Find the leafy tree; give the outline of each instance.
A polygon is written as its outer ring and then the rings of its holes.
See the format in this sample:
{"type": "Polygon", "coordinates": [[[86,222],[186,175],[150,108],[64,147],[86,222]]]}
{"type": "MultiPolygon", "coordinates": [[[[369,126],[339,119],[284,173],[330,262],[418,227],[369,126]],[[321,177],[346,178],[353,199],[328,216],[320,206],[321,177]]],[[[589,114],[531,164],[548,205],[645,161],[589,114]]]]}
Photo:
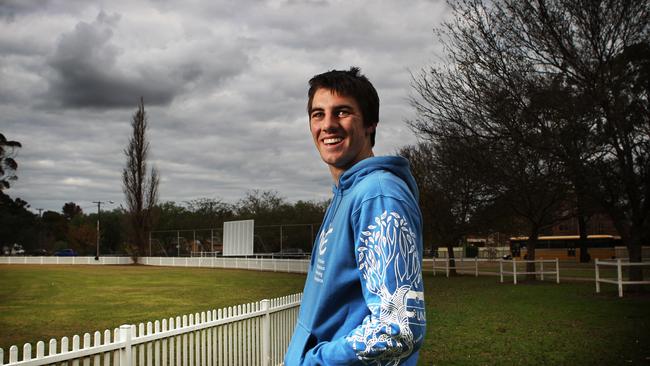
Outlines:
{"type": "Polygon", "coordinates": [[[77,216],[83,214],[81,207],[76,204],[77,203],[72,202],[68,202],[63,205],[62,210],[63,215],[67,220],[71,220],[75,218],[77,216]]]}
{"type": "Polygon", "coordinates": [[[10,182],[17,179],[15,172],[18,167],[18,165],[14,158],[16,154],[17,149],[23,146],[19,142],[7,140],[5,136],[0,133],[0,191],[10,188],[10,182]]]}
{"type": "Polygon", "coordinates": [[[37,235],[38,231],[33,229],[37,226],[37,216],[28,210],[29,206],[27,202],[19,198],[13,199],[9,196],[0,190],[0,249],[4,246],[9,246],[18,243],[23,245],[26,250],[33,249],[36,245],[38,239],[37,235]]]}
{"type": "Polygon", "coordinates": [[[135,260],[146,252],[147,238],[146,234],[152,226],[152,210],[156,203],[158,198],[159,175],[156,169],[152,168],[148,174],[147,169],[147,161],[149,150],[149,143],[146,137],[146,131],[148,123],[142,97],[137,110],[132,119],[132,134],[127,147],[124,151],[127,159],[123,174],[123,187],[130,223],[130,251],[135,260]]]}

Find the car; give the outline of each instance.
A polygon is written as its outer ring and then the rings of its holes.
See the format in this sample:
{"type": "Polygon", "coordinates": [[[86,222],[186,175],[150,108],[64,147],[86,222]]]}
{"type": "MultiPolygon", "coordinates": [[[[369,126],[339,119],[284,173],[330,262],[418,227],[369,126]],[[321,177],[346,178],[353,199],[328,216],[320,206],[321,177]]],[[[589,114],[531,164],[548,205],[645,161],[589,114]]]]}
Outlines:
{"type": "Polygon", "coordinates": [[[53,254],[56,256],[78,256],[78,253],[72,249],[62,249],[57,251],[53,254]]]}
{"type": "Polygon", "coordinates": [[[39,249],[35,249],[28,251],[28,254],[32,256],[49,256],[50,254],[47,250],[42,248],[37,248],[39,249]]]}

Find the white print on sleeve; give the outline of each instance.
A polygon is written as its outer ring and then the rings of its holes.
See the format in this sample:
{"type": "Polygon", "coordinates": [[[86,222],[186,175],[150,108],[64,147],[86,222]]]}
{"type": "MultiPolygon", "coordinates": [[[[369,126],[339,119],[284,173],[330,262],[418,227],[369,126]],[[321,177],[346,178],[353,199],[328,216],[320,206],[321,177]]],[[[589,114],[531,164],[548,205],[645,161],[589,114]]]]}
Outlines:
{"type": "Polygon", "coordinates": [[[368,304],[372,315],[366,318],[361,326],[347,338],[360,359],[373,365],[398,365],[400,360],[411,355],[416,342],[420,341],[422,334],[413,335],[412,329],[425,326],[426,321],[425,316],[423,289],[420,262],[417,247],[417,239],[408,222],[399,213],[386,211],[374,219],[375,223],[368,226],[359,239],[361,243],[357,250],[359,267],[368,291],[377,296],[377,302],[368,304]]]}

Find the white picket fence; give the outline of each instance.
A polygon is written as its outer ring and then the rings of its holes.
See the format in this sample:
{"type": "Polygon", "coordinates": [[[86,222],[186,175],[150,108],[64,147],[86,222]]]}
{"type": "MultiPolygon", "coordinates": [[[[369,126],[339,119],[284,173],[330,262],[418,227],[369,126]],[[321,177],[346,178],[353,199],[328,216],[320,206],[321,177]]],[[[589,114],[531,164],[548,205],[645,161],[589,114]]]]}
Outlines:
{"type": "Polygon", "coordinates": [[[20,355],[18,347],[11,346],[6,364],[4,358],[4,352],[0,348],[0,366],[36,366],[52,364],[70,366],[178,366],[281,365],[296,323],[302,294],[294,294],[289,296],[173,318],[137,325],[123,325],[111,331],[87,333],[81,337],[74,335],[71,346],[67,337],[63,337],[59,343],[54,338],[48,342],[47,351],[45,342],[37,342],[35,354],[30,343],[25,344],[20,355]]]}
{"type": "Polygon", "coordinates": [[[615,261],[600,260],[596,258],[595,263],[595,274],[596,292],[600,294],[600,283],[607,283],[616,284],[618,288],[618,293],[619,297],[623,297],[623,286],[633,284],[650,284],[650,280],[642,281],[632,281],[623,279],[623,267],[643,266],[650,267],[650,262],[642,262],[630,263],[628,259],[618,259],[615,261]],[[617,270],[617,275],[616,279],[601,278],[599,266],[615,266],[617,270]]]}
{"type": "MultiPolygon", "coordinates": [[[[309,259],[283,259],[263,257],[251,257],[247,258],[229,257],[141,257],[138,262],[145,265],[210,268],[244,269],[251,270],[281,272],[307,273],[309,266],[309,259]]],[[[0,264],[66,264],[99,265],[126,265],[134,263],[130,257],[100,257],[98,261],[93,257],[56,257],[4,256],[0,256],[0,264]]]]}
{"type": "Polygon", "coordinates": [[[208,268],[218,268],[241,269],[264,271],[302,273],[308,273],[309,263],[309,259],[278,259],[261,257],[257,258],[207,257],[144,257],[140,259],[140,263],[145,265],[166,266],[208,268]]]}
{"type": "Polygon", "coordinates": [[[50,256],[0,256],[0,264],[72,264],[95,265],[124,265],[134,263],[130,257],[104,256],[100,256],[98,260],[95,260],[95,257],[91,256],[72,256],[68,257],[50,256]]]}

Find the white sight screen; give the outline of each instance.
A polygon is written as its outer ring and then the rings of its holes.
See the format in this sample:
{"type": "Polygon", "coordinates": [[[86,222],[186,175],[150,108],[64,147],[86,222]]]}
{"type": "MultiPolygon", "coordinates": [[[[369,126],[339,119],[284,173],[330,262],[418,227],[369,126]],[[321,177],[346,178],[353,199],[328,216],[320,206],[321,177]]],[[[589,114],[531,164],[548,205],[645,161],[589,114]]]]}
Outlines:
{"type": "Polygon", "coordinates": [[[254,224],[254,220],[242,220],[240,221],[236,221],[224,222],[223,227],[223,256],[240,256],[253,255],[254,247],[253,242],[254,224]]]}

